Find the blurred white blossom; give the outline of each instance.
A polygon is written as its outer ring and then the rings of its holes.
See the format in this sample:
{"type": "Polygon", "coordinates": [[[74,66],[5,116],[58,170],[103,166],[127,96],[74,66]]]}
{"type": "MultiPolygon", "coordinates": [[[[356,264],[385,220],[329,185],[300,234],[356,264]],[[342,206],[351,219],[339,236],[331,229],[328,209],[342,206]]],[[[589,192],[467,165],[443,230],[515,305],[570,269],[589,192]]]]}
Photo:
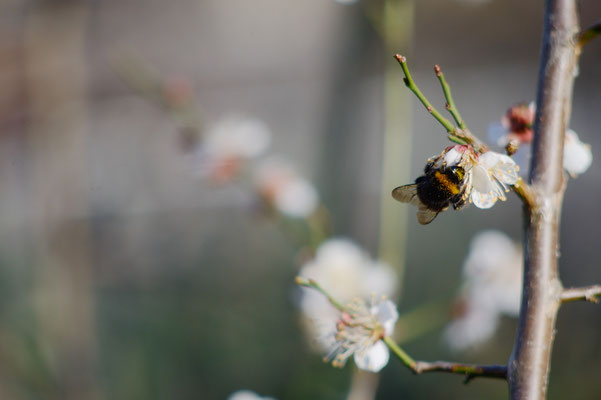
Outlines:
{"type": "Polygon", "coordinates": [[[230,396],[226,399],[229,400],[276,400],[270,397],[264,397],[257,394],[256,393],[249,390],[240,390],[230,394],[230,396]]]}
{"type": "Polygon", "coordinates": [[[193,155],[197,170],[204,176],[208,176],[218,182],[227,182],[238,174],[244,162],[262,155],[269,147],[271,143],[271,132],[265,123],[258,119],[235,114],[230,114],[221,119],[207,130],[197,150],[193,155]]]}
{"type": "MultiPolygon", "coordinates": [[[[333,238],[322,243],[317,250],[315,257],[304,265],[298,275],[317,282],[340,303],[345,304],[356,298],[368,298],[375,292],[392,298],[397,288],[397,280],[395,272],[388,265],[371,259],[368,254],[350,240],[337,238],[333,238]]],[[[327,337],[336,329],[336,324],[340,316],[338,310],[330,304],[324,296],[312,289],[302,288],[301,297],[299,303],[307,330],[311,338],[318,347],[318,351],[325,351],[331,343],[327,337]]]]}
{"type": "Polygon", "coordinates": [[[479,304],[465,298],[460,306],[462,315],[448,324],[444,332],[444,340],[449,347],[455,351],[461,351],[478,345],[486,341],[492,337],[497,328],[499,319],[498,314],[490,312],[489,308],[480,306],[479,304]]]}
{"type": "Polygon", "coordinates": [[[463,350],[481,344],[490,338],[494,333],[501,315],[515,316],[519,314],[521,295],[523,262],[521,248],[502,232],[493,230],[489,230],[480,233],[471,241],[469,253],[463,265],[464,286],[458,303],[459,313],[458,317],[447,326],[444,333],[444,339],[453,350],[463,350]]]}
{"type": "Polygon", "coordinates": [[[301,177],[286,160],[280,157],[272,156],[261,161],[255,171],[255,183],[259,192],[265,200],[274,206],[278,211],[287,216],[294,218],[307,218],[314,212],[319,203],[319,197],[316,189],[309,181],[301,177]]]}
{"type": "Polygon", "coordinates": [[[386,336],[392,335],[398,316],[398,312],[394,303],[384,298],[376,299],[373,295],[370,304],[361,299],[355,299],[345,307],[338,320],[335,331],[329,336],[330,342],[326,359],[332,361],[332,365],[336,367],[343,367],[348,359],[352,355],[356,366],[361,369],[373,372],[378,372],[389,362],[389,351],[387,346],[381,339],[386,336]]]}
{"type": "Polygon", "coordinates": [[[590,145],[582,142],[573,130],[570,129],[566,131],[564,148],[563,163],[564,168],[573,178],[584,172],[589,168],[592,163],[592,159],[593,157],[590,145]]]}

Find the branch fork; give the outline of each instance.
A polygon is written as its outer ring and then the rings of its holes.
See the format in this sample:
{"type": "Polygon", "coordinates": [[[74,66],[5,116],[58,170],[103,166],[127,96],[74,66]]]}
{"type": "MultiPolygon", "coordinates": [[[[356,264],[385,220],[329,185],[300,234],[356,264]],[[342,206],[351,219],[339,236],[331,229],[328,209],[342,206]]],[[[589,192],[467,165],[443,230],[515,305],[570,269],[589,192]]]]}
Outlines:
{"type": "Polygon", "coordinates": [[[405,76],[403,80],[406,86],[415,94],[426,109],[446,130],[451,141],[460,144],[470,144],[479,152],[484,152],[488,150],[487,146],[477,138],[470,132],[455,105],[450,88],[444,77],[441,69],[437,64],[434,68],[435,73],[440,82],[446,100],[445,105],[445,109],[450,113],[454,120],[455,124],[445,117],[435,108],[421,91],[411,76],[407,63],[406,57],[397,53],[394,57],[400,64],[405,76]]]}

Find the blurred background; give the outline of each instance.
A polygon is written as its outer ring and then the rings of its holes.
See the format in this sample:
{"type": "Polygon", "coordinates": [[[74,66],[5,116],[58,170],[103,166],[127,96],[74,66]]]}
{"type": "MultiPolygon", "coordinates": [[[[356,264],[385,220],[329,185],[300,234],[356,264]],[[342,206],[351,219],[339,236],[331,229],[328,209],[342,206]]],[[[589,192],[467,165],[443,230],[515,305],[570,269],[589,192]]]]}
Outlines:
{"type": "MultiPolygon", "coordinates": [[[[511,351],[517,321],[504,317],[491,340],[469,351],[455,353],[440,339],[445,323],[452,315],[452,301],[462,283],[462,264],[473,236],[481,230],[496,228],[521,241],[521,203],[513,196],[488,212],[473,207],[440,215],[430,226],[419,226],[412,207],[393,202],[391,188],[415,180],[427,159],[449,145],[443,130],[405,89],[394,53],[406,54],[415,80],[438,107],[444,104],[432,65],[440,64],[452,88],[457,106],[473,132],[486,140],[488,128],[515,102],[534,100],[542,24],[542,1],[427,0],[337,1],[149,0],[91,1],[59,0],[0,0],[0,398],[9,399],[224,399],[241,388],[280,399],[346,399],[356,376],[352,363],[339,370],[322,361],[304,337],[293,278],[324,237],[347,237],[397,270],[399,288],[396,296],[401,314],[436,300],[441,304],[428,328],[404,345],[415,358],[504,364],[511,351]],[[251,171],[258,155],[280,154],[311,186],[298,196],[319,203],[316,214],[278,212],[251,171]],[[224,144],[203,147],[223,121],[250,121],[254,150],[227,161],[210,158],[224,144]]],[[[565,286],[601,283],[598,248],[601,243],[601,166],[596,150],[601,148],[601,39],[585,48],[576,82],[571,126],[597,157],[586,174],[569,181],[562,219],[560,269],[565,286]]],[[[589,304],[568,304],[560,310],[548,398],[595,399],[601,398],[601,307],[589,304]]],[[[505,382],[479,379],[463,386],[461,377],[435,374],[417,377],[392,358],[372,393],[377,398],[422,398],[505,399],[508,391],[505,382]]],[[[601,18],[601,3],[595,0],[579,1],[583,27],[601,18]]]]}

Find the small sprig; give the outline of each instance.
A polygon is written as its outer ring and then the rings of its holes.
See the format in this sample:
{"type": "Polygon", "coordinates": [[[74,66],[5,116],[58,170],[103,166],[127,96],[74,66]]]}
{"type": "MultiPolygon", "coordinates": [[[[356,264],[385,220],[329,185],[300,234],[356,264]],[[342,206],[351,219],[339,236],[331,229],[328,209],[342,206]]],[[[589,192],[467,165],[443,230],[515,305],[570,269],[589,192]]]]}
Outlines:
{"type": "Polygon", "coordinates": [[[444,78],[439,66],[434,67],[436,74],[441,83],[446,100],[446,108],[451,114],[456,122],[460,126],[455,126],[452,122],[443,116],[430,102],[421,91],[411,76],[405,57],[397,53],[394,57],[400,64],[405,76],[404,81],[405,85],[414,93],[433,117],[444,126],[448,134],[449,140],[462,145],[471,144],[475,150],[481,153],[489,150],[488,147],[473,135],[467,128],[454,103],[451,92],[450,87],[444,78]]]}
{"type": "Polygon", "coordinates": [[[443,125],[449,134],[456,135],[458,130],[454,124],[446,118],[428,101],[412,78],[406,62],[406,57],[405,57],[397,53],[394,57],[400,64],[405,76],[404,81],[405,85],[415,94],[425,107],[430,114],[443,125]]]}
{"type": "MultiPolygon", "coordinates": [[[[376,328],[369,335],[370,339],[374,339],[381,340],[401,361],[406,366],[416,374],[420,374],[428,372],[444,372],[465,375],[465,383],[477,377],[487,377],[507,379],[507,366],[503,365],[485,365],[467,364],[443,361],[428,362],[424,361],[417,361],[409,355],[397,344],[384,327],[376,328]]],[[[360,315],[350,306],[345,307],[334,298],[314,280],[298,276],[295,279],[296,284],[305,287],[315,289],[325,296],[332,305],[342,312],[341,320],[338,325],[343,326],[371,329],[371,325],[361,323],[360,315]]],[[[344,359],[349,357],[349,349],[353,349],[348,343],[344,343],[336,347],[335,354],[342,354],[344,359]],[[344,352],[340,352],[341,348],[344,352]]],[[[341,336],[341,341],[345,336],[341,333],[342,329],[340,329],[336,337],[341,336]]],[[[363,304],[360,300],[357,304],[363,304]]],[[[338,365],[336,359],[334,365],[338,365]]],[[[398,316],[395,309],[394,313],[398,316]]],[[[379,327],[376,323],[375,327],[379,327]]]]}
{"type": "Polygon", "coordinates": [[[453,100],[450,88],[444,77],[444,75],[439,65],[435,65],[434,70],[441,84],[442,89],[446,99],[446,109],[450,112],[458,126],[463,130],[467,129],[466,125],[459,112],[453,100]]]}

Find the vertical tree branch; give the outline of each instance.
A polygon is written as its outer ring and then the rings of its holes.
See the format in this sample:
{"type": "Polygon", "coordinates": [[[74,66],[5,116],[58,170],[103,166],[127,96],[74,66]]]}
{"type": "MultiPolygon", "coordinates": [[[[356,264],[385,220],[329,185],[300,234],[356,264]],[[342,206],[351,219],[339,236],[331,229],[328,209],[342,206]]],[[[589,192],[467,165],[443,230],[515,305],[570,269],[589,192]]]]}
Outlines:
{"type": "Polygon", "coordinates": [[[525,264],[523,294],[517,335],[513,351],[508,364],[508,375],[511,399],[545,399],[546,393],[555,322],[561,295],[561,286],[557,271],[558,237],[560,215],[565,183],[564,173],[562,168],[564,135],[569,118],[575,67],[577,59],[577,48],[572,38],[579,31],[575,0],[547,0],[545,5],[544,28],[537,98],[537,110],[534,129],[533,155],[530,178],[534,202],[525,208],[525,264]]]}

